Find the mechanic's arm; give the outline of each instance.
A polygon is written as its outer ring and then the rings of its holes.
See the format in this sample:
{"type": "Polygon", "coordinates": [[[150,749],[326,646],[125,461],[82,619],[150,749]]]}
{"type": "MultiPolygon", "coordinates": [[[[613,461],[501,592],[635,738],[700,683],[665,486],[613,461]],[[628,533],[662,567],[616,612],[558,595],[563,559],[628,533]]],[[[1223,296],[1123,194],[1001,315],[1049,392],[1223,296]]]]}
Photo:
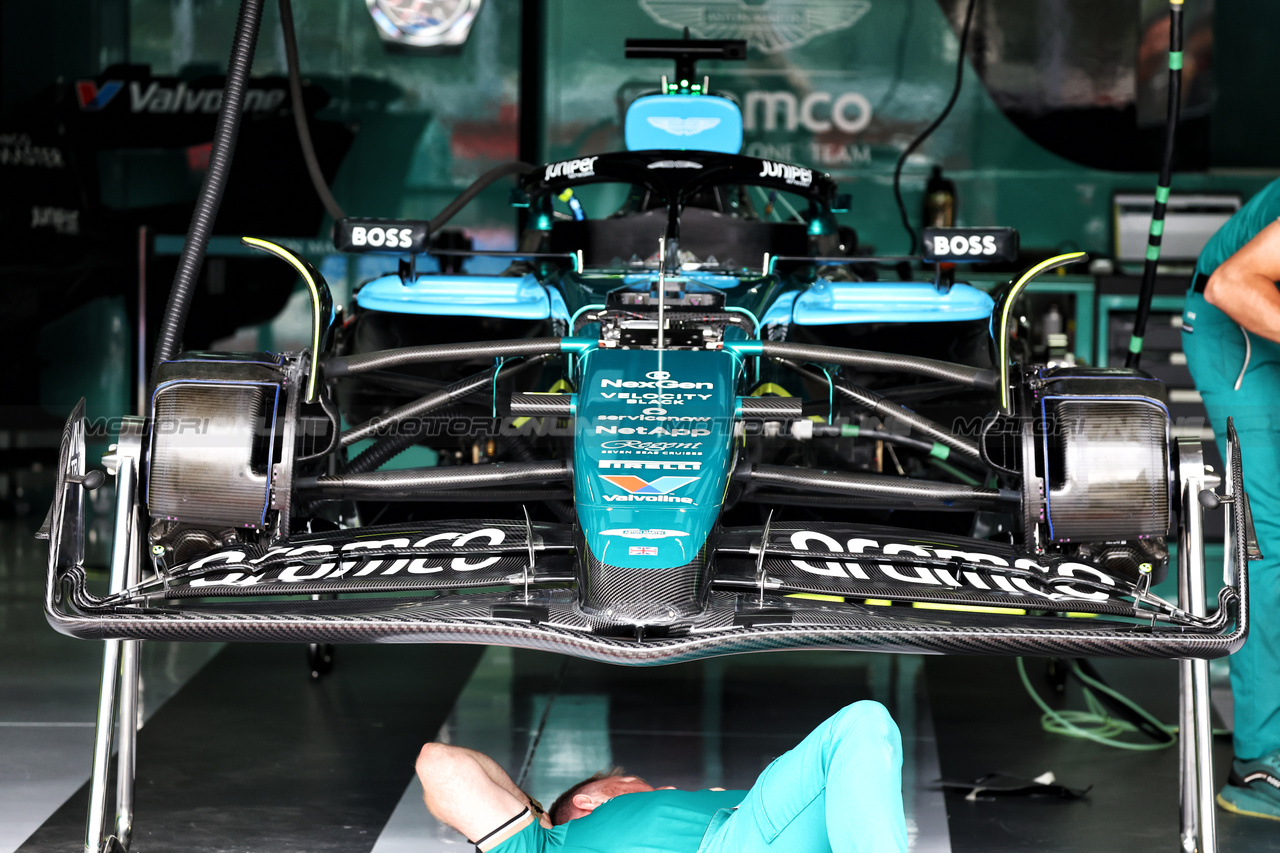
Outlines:
{"type": "Polygon", "coordinates": [[[503,770],[488,757],[472,750],[438,743],[427,743],[420,751],[415,767],[424,791],[424,803],[433,816],[457,830],[474,842],[480,842],[500,829],[499,837],[489,838],[490,844],[482,844],[482,850],[495,845],[539,818],[534,815],[525,816],[530,801],[514,784],[503,770]]]}
{"type": "Polygon", "coordinates": [[[1206,285],[1204,294],[1206,301],[1220,309],[1246,330],[1280,343],[1280,291],[1275,283],[1280,280],[1280,222],[1273,222],[1218,267],[1210,277],[1206,285]]]}

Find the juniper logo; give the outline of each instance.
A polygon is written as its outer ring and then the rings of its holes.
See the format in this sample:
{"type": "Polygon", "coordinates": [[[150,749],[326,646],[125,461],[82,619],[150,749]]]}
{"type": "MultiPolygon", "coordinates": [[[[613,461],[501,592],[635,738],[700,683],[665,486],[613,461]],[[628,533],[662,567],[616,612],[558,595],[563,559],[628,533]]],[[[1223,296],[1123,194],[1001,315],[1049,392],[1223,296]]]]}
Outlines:
{"type": "Polygon", "coordinates": [[[817,36],[853,27],[872,7],[870,0],[766,0],[762,3],[749,3],[744,0],[704,0],[696,5],[683,0],[639,0],[640,8],[659,24],[679,31],[687,27],[692,35],[698,38],[723,39],[746,39],[749,45],[767,54],[774,54],[803,45],[817,36]]]}
{"type": "Polygon", "coordinates": [[[758,177],[771,177],[782,178],[788,185],[807,187],[812,184],[813,174],[812,170],[791,164],[762,160],[762,169],[758,177]]]}

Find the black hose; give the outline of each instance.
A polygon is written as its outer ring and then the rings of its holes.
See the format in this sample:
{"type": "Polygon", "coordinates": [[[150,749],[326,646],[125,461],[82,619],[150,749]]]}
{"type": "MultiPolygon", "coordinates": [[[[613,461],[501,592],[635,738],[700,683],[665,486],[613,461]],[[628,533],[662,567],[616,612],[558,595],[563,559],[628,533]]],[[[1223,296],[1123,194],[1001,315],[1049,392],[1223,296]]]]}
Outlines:
{"type": "Polygon", "coordinates": [[[902,373],[924,376],[970,387],[994,390],[998,388],[999,376],[997,371],[927,358],[819,345],[766,341],[761,341],[761,352],[763,356],[848,366],[871,372],[902,373]]]}
{"type": "MultiPolygon", "coordinates": [[[[533,452],[526,437],[520,434],[515,434],[503,442],[517,462],[532,463],[540,461],[533,452]]],[[[541,502],[543,502],[554,515],[565,523],[572,523],[576,517],[576,513],[573,505],[570,501],[545,499],[541,502]]]]}
{"type": "Polygon", "coordinates": [[[969,0],[960,39],[955,81],[949,100],[942,111],[933,122],[904,149],[895,166],[893,177],[893,190],[903,225],[909,236],[910,246],[908,254],[912,255],[916,254],[917,240],[915,229],[911,226],[902,197],[900,184],[902,170],[911,153],[929,137],[949,115],[957,100],[962,85],[967,43],[976,0],[969,0]]]}
{"type": "Polygon", "coordinates": [[[748,491],[738,500],[750,504],[758,504],[770,507],[788,506],[816,507],[828,510],[838,508],[876,510],[927,510],[931,512],[946,511],[972,511],[974,507],[966,505],[940,505],[935,502],[919,503],[897,500],[890,503],[881,497],[866,497],[835,495],[826,493],[820,494],[774,490],[748,491]]]}
{"type": "MultiPolygon", "coordinates": [[[[552,489],[512,489],[503,487],[468,489],[448,489],[406,492],[382,492],[359,495],[360,499],[381,503],[412,502],[433,502],[437,503],[454,502],[466,503],[511,502],[541,503],[550,506],[554,503],[567,505],[567,499],[573,496],[570,488],[552,489]]],[[[330,498],[329,494],[323,494],[313,503],[317,507],[330,498]]]]}
{"type": "Polygon", "coordinates": [[[561,352],[561,337],[540,338],[430,345],[384,350],[354,355],[329,358],[323,364],[325,376],[330,379],[362,373],[414,364],[521,356],[553,355],[561,352]]]}
{"type": "MultiPolygon", "coordinates": [[[[515,365],[494,367],[453,383],[420,399],[343,433],[340,443],[345,447],[362,438],[370,437],[378,431],[408,420],[416,419],[460,400],[490,385],[498,373],[503,378],[516,375],[547,360],[548,356],[538,356],[515,365]]],[[[401,429],[381,438],[351,461],[347,468],[348,473],[361,473],[374,470],[422,440],[420,434],[401,429]]]]}
{"type": "MultiPolygon", "coordinates": [[[[859,429],[857,435],[849,435],[849,438],[866,438],[910,448],[927,454],[933,450],[933,442],[928,442],[921,438],[916,438],[898,433],[892,433],[882,429],[859,429]]],[[[830,438],[843,438],[839,424],[831,424],[824,428],[815,425],[813,435],[826,435],[830,438]]]]}
{"type": "Polygon", "coordinates": [[[297,479],[297,488],[317,496],[332,498],[386,498],[391,495],[413,496],[419,493],[447,489],[496,487],[505,488],[516,485],[553,483],[567,480],[570,474],[567,464],[562,460],[535,463],[492,463],[473,465],[379,471],[357,474],[341,474],[297,479]]]}
{"type": "Polygon", "coordinates": [[[279,0],[279,7],[288,74],[290,97],[296,133],[311,182],[316,193],[331,218],[336,222],[346,217],[345,213],[333,196],[321,170],[314,148],[303,102],[296,37],[290,0],[279,0]]]}
{"type": "MultiPolygon", "coordinates": [[[[345,469],[347,473],[364,473],[378,469],[425,438],[425,436],[405,430],[380,437],[374,443],[350,460],[345,469]]],[[[437,421],[449,421],[461,415],[457,406],[446,406],[442,409],[433,409],[430,420],[437,421]]],[[[421,418],[422,423],[426,423],[427,418],[421,418]]]]}
{"type": "Polygon", "coordinates": [[[173,358],[179,349],[210,236],[224,192],[238,134],[248,76],[251,69],[261,16],[262,0],[242,0],[220,108],[211,148],[208,169],[202,184],[186,239],[179,258],[170,295],[160,327],[153,363],[153,375],[160,364],[173,358]]]}
{"type": "Polygon", "coordinates": [[[981,455],[978,446],[952,433],[935,422],[881,396],[870,390],[839,379],[830,378],[806,369],[801,365],[782,359],[774,359],[779,363],[801,376],[813,382],[825,384],[829,382],[834,391],[859,406],[884,418],[894,418],[909,424],[913,429],[954,450],[975,460],[980,459],[981,455]]]}
{"type": "Polygon", "coordinates": [[[483,190],[496,181],[510,174],[521,174],[536,168],[534,165],[519,161],[512,161],[494,167],[482,174],[428,223],[430,234],[438,231],[483,190]]]}
{"type": "Polygon", "coordinates": [[[1167,201],[1170,190],[1177,124],[1180,116],[1183,27],[1183,12],[1181,3],[1170,3],[1170,52],[1166,134],[1152,218],[1134,327],[1125,364],[1129,368],[1138,368],[1153,296],[1167,201]]]}

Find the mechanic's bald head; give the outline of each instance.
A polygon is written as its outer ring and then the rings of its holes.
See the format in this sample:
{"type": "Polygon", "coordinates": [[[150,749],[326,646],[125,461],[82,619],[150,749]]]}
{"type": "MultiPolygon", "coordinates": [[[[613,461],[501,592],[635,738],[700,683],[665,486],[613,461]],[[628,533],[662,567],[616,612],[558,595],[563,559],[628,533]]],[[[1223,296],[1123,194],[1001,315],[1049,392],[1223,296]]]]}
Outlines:
{"type": "Polygon", "coordinates": [[[553,824],[558,825],[587,815],[608,800],[625,794],[654,791],[654,787],[638,776],[624,774],[621,768],[614,768],[609,771],[598,773],[578,783],[567,790],[556,799],[548,813],[553,824]]]}

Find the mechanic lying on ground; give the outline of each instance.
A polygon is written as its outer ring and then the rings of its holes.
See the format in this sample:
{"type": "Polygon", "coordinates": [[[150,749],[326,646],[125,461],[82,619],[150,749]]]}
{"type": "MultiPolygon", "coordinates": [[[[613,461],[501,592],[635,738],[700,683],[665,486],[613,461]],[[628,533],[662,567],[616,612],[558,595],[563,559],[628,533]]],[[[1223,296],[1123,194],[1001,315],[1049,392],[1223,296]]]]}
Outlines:
{"type": "Polygon", "coordinates": [[[749,791],[656,789],[638,777],[598,774],[563,793],[547,813],[518,788],[492,758],[462,747],[429,742],[423,747],[416,764],[427,808],[435,817],[472,839],[480,851],[503,853],[555,851],[587,853],[745,853],[768,850],[772,853],[885,853],[908,850],[901,790],[901,745],[899,731],[884,706],[872,701],[859,701],[840,710],[765,769],[749,791]]]}

